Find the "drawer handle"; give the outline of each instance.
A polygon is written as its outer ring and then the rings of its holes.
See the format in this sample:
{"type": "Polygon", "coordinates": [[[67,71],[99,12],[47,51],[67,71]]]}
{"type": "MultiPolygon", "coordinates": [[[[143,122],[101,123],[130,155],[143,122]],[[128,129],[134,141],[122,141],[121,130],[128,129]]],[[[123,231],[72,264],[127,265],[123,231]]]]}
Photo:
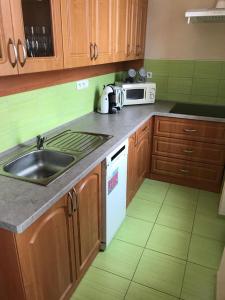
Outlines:
{"type": "Polygon", "coordinates": [[[190,149],[184,149],[183,152],[186,153],[190,154],[194,152],[194,150],[190,149]]]}
{"type": "Polygon", "coordinates": [[[196,129],[184,128],[184,131],[189,133],[196,132],[198,131],[196,129]]]}
{"type": "Polygon", "coordinates": [[[189,170],[185,169],[180,169],[179,171],[184,174],[189,174],[191,172],[189,170]]]}

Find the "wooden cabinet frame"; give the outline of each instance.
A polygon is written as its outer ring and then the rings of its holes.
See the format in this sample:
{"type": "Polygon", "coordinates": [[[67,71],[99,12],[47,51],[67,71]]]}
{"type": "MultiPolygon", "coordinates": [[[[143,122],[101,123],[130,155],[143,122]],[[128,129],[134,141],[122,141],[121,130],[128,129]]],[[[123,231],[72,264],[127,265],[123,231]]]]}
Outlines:
{"type": "Polygon", "coordinates": [[[16,234],[0,228],[0,242],[1,246],[0,257],[0,299],[37,300],[42,300],[69,299],[88,268],[99,251],[100,247],[101,237],[101,165],[98,165],[67,194],[59,200],[36,221],[21,234],[16,234]]]}

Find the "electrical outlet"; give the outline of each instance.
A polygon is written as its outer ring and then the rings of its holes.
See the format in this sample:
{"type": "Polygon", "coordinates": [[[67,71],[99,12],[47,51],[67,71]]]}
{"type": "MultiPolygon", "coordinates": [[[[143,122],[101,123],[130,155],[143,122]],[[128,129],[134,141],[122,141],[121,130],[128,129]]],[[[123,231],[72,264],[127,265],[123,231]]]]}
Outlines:
{"type": "Polygon", "coordinates": [[[89,81],[87,80],[81,80],[76,82],[76,86],[77,90],[85,89],[88,88],[89,84],[89,81]]]}
{"type": "Polygon", "coordinates": [[[152,72],[147,72],[147,78],[152,78],[153,75],[152,72]]]}

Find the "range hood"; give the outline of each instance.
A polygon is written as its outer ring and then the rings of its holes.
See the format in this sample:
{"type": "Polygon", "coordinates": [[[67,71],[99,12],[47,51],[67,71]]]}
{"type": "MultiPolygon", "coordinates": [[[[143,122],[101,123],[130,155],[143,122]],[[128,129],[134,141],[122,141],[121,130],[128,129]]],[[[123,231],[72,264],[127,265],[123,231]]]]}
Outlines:
{"type": "Polygon", "coordinates": [[[215,22],[220,23],[225,22],[225,0],[218,0],[216,4],[216,7],[212,9],[200,9],[190,10],[186,11],[185,16],[188,20],[188,24],[192,23],[201,22],[215,22]]]}

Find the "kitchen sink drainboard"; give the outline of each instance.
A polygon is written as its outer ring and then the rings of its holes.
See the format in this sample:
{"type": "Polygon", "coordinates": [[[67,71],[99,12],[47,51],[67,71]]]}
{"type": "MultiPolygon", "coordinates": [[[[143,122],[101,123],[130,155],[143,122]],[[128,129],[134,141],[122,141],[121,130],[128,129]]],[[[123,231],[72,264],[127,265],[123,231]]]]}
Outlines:
{"type": "Polygon", "coordinates": [[[46,144],[47,147],[65,151],[87,154],[93,151],[98,147],[108,140],[112,136],[95,134],[83,132],[77,132],[68,130],[61,133],[50,140],[46,144]]]}

